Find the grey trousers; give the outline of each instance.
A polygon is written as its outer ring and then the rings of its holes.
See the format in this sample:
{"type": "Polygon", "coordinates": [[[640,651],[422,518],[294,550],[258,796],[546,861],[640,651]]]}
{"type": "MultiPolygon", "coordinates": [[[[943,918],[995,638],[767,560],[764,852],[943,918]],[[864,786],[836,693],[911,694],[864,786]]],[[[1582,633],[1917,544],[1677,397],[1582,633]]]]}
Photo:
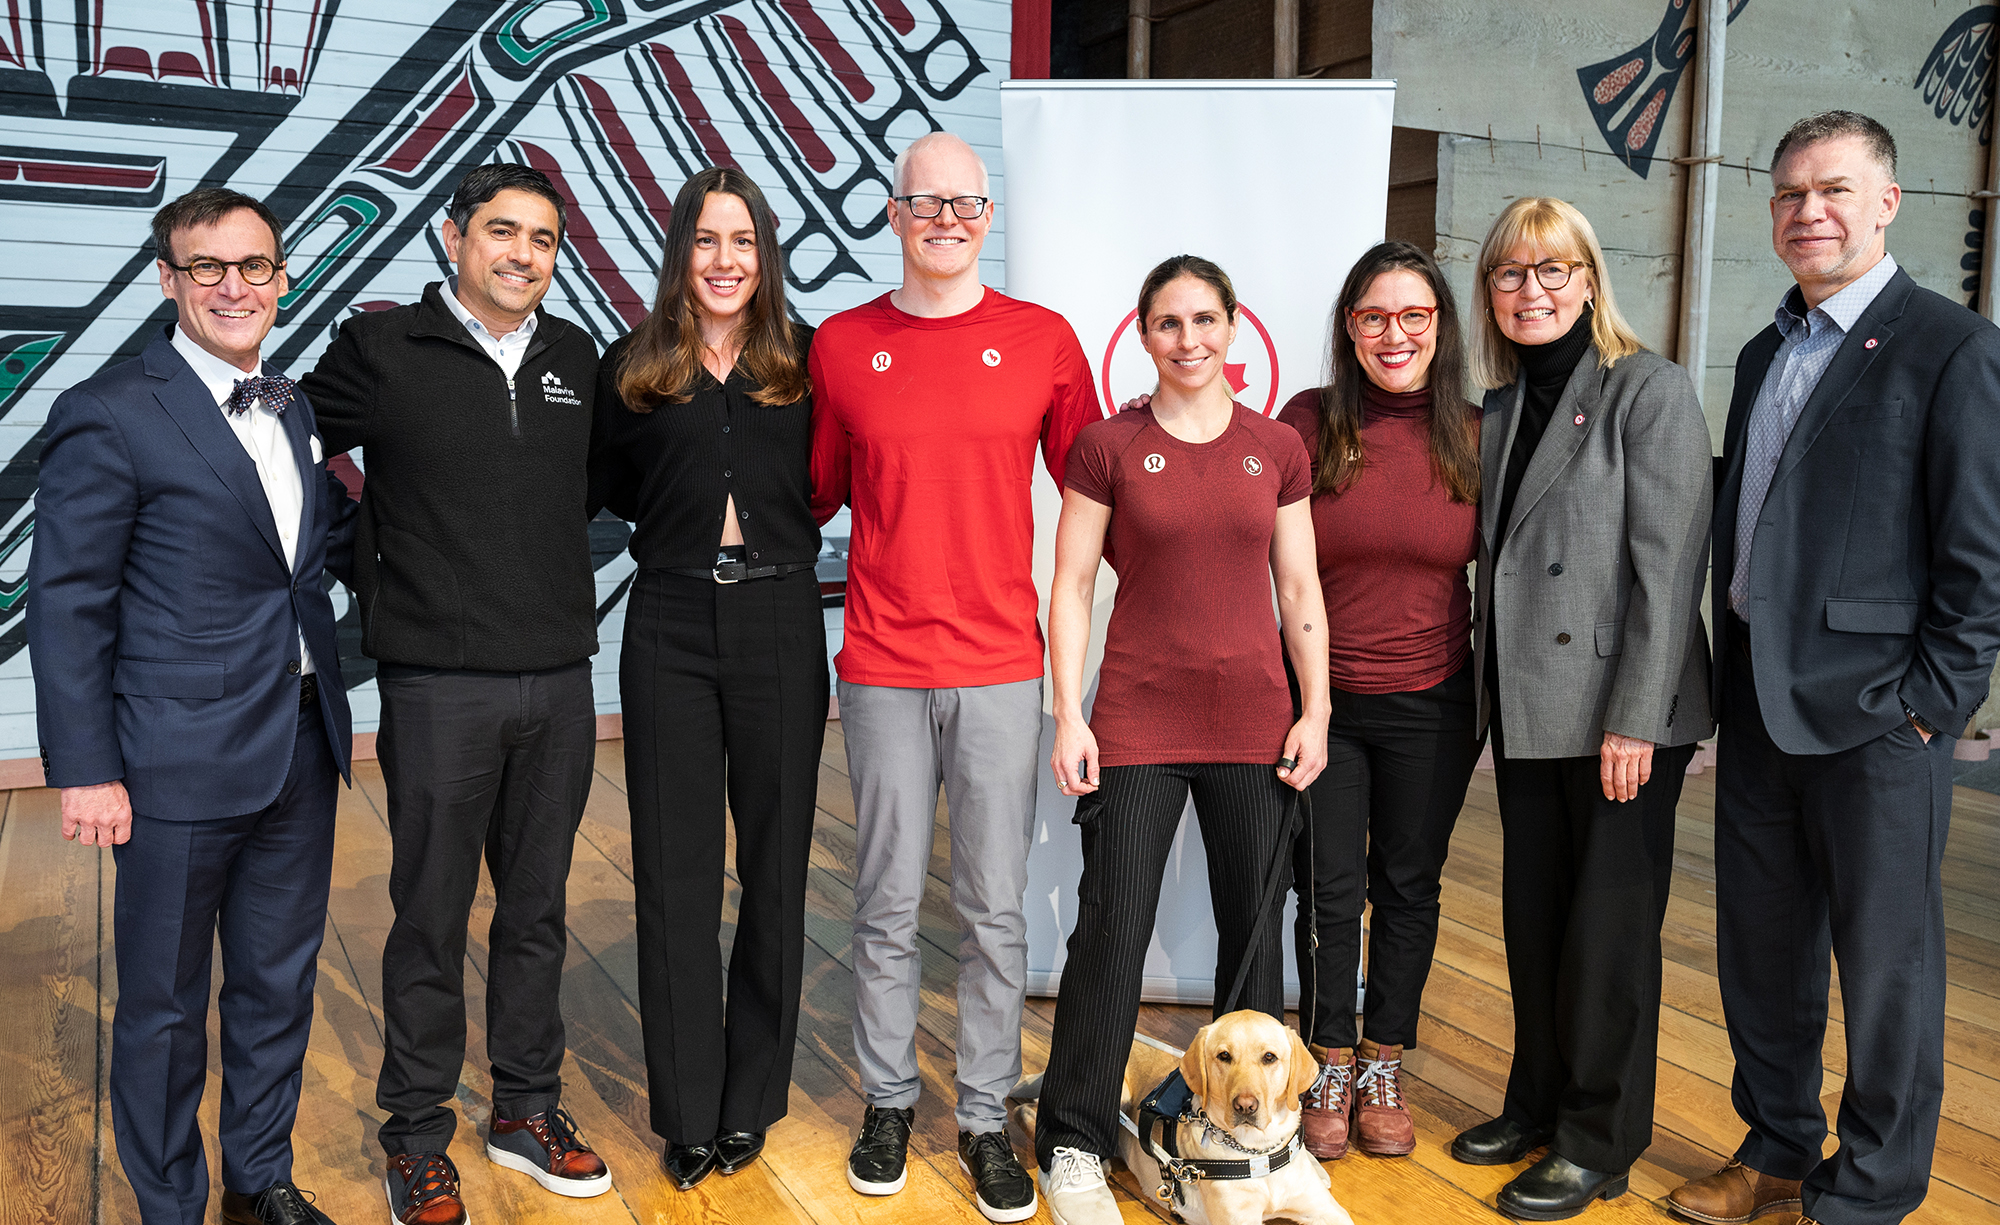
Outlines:
{"type": "Polygon", "coordinates": [[[943,786],[950,816],[952,899],[961,927],[958,949],[957,1125],[974,1133],[997,1131],[1005,1126],[1004,1096],[1021,1076],[1020,1022],[1025,992],[1026,940],[1022,906],[1034,813],[1042,714],[1042,680],[952,689],[910,689],[838,683],[840,711],[857,819],[857,860],[852,949],[856,980],[854,1039],[864,1098],[878,1108],[904,1108],[917,1102],[921,1085],[916,1050],[921,959],[917,944],[919,913],[932,849],[938,789],[943,786]]]}

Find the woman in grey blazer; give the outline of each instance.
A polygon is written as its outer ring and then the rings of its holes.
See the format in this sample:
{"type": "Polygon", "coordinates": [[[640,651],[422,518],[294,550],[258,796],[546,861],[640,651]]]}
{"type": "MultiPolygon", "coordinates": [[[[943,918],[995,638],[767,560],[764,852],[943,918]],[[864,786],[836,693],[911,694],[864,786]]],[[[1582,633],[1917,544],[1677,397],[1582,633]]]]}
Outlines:
{"type": "Polygon", "coordinates": [[[1528,1220],[1560,1220],[1627,1189],[1627,1170],[1651,1141],[1661,970],[1660,934],[1671,880],[1675,806],[1697,741],[1711,733],[1707,641],[1700,620],[1711,502],[1711,440],[1691,383],[1682,368],[1642,348],[1616,309],[1597,238],[1582,213],[1559,199],[1520,198],[1498,217],[1478,257],[1488,308],[1475,333],[1473,377],[1487,387],[1481,438],[1482,506],[1474,637],[1482,723],[1490,722],[1504,835],[1503,918],[1517,1032],[1503,1114],[1456,1137],[1453,1156],[1473,1164],[1510,1164],[1545,1143],[1551,1151],[1499,1192],[1501,1211],[1528,1220]]]}

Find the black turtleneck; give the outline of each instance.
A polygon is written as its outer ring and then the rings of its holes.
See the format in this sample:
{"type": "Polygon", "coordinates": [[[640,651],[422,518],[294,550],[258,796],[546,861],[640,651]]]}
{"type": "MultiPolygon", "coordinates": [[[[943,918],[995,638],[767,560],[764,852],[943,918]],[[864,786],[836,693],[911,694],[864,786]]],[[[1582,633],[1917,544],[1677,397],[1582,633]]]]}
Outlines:
{"type": "Polygon", "coordinates": [[[1524,345],[1511,342],[1525,379],[1525,389],[1514,440],[1507,459],[1496,530],[1503,542],[1513,506],[1526,469],[1540,443],[1549,422],[1576,367],[1591,345],[1592,310],[1587,303],[1576,321],[1563,337],[1540,345],[1524,345]]]}

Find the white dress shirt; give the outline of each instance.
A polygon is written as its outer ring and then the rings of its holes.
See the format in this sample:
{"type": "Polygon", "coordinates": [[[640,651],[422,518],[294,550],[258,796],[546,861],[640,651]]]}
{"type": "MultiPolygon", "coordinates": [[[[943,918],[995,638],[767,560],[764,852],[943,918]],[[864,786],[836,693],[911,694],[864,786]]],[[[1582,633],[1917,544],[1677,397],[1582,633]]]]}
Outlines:
{"type": "Polygon", "coordinates": [[[538,316],[532,312],[514,331],[496,337],[463,306],[457,295],[458,276],[454,275],[446,279],[442,297],[447,307],[502,370],[510,381],[514,379],[537,326],[538,316]]]}
{"type": "MultiPolygon", "coordinates": [[[[275,522],[288,569],[296,568],[296,550],[304,506],[304,492],[294,452],[279,415],[271,411],[260,396],[246,412],[231,414],[223,408],[238,381],[252,376],[205,350],[176,325],[171,343],[208,388],[223,416],[253,462],[275,522]]],[[[313,673],[315,667],[301,630],[299,638],[301,673],[313,673]]],[[[260,361],[259,374],[267,372],[260,361]]]]}

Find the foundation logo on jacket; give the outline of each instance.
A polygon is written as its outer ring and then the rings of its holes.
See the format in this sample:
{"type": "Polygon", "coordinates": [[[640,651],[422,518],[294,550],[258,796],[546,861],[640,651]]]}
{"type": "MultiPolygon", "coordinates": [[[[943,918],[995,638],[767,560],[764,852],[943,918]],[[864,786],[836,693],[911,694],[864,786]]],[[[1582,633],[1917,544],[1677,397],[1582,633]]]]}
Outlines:
{"type": "MultiPolygon", "coordinates": [[[[1236,340],[1224,361],[1224,376],[1233,397],[1246,407],[1268,417],[1278,410],[1279,362],[1275,345],[1264,325],[1247,305],[1239,304],[1236,340]]],[[[1104,416],[1112,416],[1128,400],[1152,388],[1158,382],[1158,373],[1136,332],[1137,309],[1128,312],[1110,335],[1098,368],[1104,416]]]]}
{"type": "Polygon", "coordinates": [[[567,387],[554,372],[550,371],[541,375],[540,384],[545,401],[573,406],[581,406],[581,402],[573,390],[567,387]]]}

